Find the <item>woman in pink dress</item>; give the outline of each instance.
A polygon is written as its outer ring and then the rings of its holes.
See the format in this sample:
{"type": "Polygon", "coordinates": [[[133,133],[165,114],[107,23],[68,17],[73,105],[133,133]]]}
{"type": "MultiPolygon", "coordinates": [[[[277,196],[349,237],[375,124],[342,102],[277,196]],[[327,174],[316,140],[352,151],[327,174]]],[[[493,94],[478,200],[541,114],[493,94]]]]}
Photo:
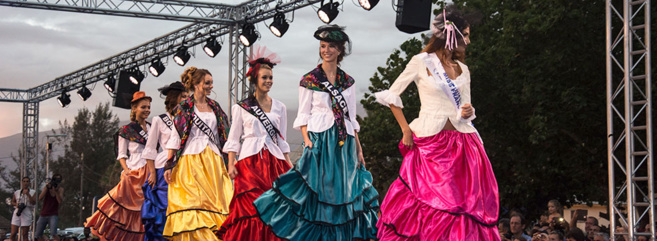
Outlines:
{"type": "Polygon", "coordinates": [[[470,30],[468,22],[455,11],[448,10],[437,16],[432,25],[433,34],[429,42],[422,52],[411,59],[403,72],[389,89],[375,94],[378,102],[390,107],[403,132],[403,138],[399,146],[403,156],[403,160],[398,179],[393,182],[381,206],[381,216],[378,222],[378,239],[383,240],[501,240],[495,225],[498,219],[499,203],[497,182],[480,138],[470,120],[475,119],[474,109],[471,104],[470,85],[470,74],[467,66],[463,64],[466,46],[470,43],[470,30]],[[403,104],[400,95],[412,81],[418,88],[421,105],[419,117],[409,124],[402,113],[403,104]]]}

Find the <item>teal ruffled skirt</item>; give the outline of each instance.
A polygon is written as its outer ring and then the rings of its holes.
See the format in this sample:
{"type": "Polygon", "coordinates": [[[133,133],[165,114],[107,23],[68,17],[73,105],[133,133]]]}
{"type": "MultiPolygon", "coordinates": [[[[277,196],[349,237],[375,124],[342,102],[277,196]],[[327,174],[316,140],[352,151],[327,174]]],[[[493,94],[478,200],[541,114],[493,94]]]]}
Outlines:
{"type": "Polygon", "coordinates": [[[275,235],[284,239],[310,241],[320,240],[331,241],[361,239],[368,240],[377,238],[377,231],[376,224],[378,220],[377,213],[379,209],[378,193],[372,185],[372,174],[359,164],[356,151],[356,143],[354,137],[348,136],[342,148],[338,145],[337,136],[337,128],[334,126],[328,130],[320,133],[309,132],[309,136],[313,144],[313,148],[305,148],[302,156],[295,166],[289,171],[278,178],[273,184],[271,189],[260,196],[253,204],[256,208],[262,221],[271,228],[275,235]]]}

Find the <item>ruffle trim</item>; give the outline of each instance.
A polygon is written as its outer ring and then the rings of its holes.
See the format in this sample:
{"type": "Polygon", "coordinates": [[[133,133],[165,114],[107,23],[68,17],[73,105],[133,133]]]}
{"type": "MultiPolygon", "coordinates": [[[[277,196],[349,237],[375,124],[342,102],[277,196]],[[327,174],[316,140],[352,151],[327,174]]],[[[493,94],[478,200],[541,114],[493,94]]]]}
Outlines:
{"type": "Polygon", "coordinates": [[[356,197],[354,202],[340,205],[332,205],[320,202],[317,194],[313,192],[298,173],[291,172],[284,175],[295,175],[294,179],[284,180],[284,187],[277,187],[280,179],[275,182],[273,188],[265,193],[253,203],[258,215],[264,224],[271,227],[276,236],[285,239],[298,239],[302,236],[304,240],[350,240],[354,238],[367,239],[376,239],[377,231],[375,225],[378,219],[377,212],[379,208],[378,194],[374,188],[367,188],[363,190],[362,195],[356,197]]]}
{"type": "MultiPolygon", "coordinates": [[[[436,209],[424,203],[415,196],[402,178],[398,176],[398,179],[403,185],[402,191],[392,191],[394,186],[399,184],[393,183],[387,195],[392,195],[385,200],[395,200],[394,207],[388,207],[392,204],[386,204],[381,208],[382,214],[377,226],[379,230],[379,238],[387,240],[418,240],[421,231],[427,232],[427,227],[436,227],[448,225],[439,221],[441,216],[449,215],[455,218],[462,217],[467,218],[466,222],[459,222],[463,225],[472,225],[479,226],[476,230],[481,231],[484,229],[490,229],[497,233],[496,225],[497,221],[488,224],[476,219],[474,216],[466,213],[455,213],[442,210],[436,209]],[[397,239],[388,237],[393,234],[397,239]]],[[[481,240],[487,240],[487,237],[481,237],[481,240]]]]}
{"type": "Polygon", "coordinates": [[[293,124],[293,128],[299,130],[300,130],[300,127],[308,124],[309,118],[310,120],[311,115],[308,114],[298,113],[296,118],[293,124]]]}
{"type": "Polygon", "coordinates": [[[184,233],[197,231],[198,230],[208,228],[206,229],[214,230],[222,224],[229,215],[214,211],[202,209],[188,209],[186,210],[178,210],[167,215],[167,221],[164,229],[163,236],[168,238],[176,236],[184,233]]]}
{"type": "MultiPolygon", "coordinates": [[[[94,231],[96,236],[102,237],[107,240],[143,240],[144,236],[144,231],[140,230],[139,231],[129,230],[125,228],[127,223],[134,222],[137,220],[128,221],[124,223],[118,221],[114,219],[104,212],[99,208],[94,215],[87,220],[85,227],[90,227],[94,231]]],[[[143,230],[143,227],[140,222],[139,228],[140,226],[143,230]]]]}
{"type": "Polygon", "coordinates": [[[401,96],[394,95],[388,90],[378,92],[374,93],[377,102],[383,105],[389,107],[391,103],[392,104],[400,108],[404,108],[402,101],[403,100],[399,97],[401,96]]]}

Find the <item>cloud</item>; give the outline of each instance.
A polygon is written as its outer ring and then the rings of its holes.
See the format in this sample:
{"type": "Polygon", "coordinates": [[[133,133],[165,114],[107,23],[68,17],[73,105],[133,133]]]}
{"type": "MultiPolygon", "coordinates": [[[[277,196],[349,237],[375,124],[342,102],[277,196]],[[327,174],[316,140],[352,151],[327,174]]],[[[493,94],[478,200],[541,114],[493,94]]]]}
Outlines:
{"type": "MultiPolygon", "coordinates": [[[[188,23],[179,22],[28,9],[1,7],[0,12],[0,59],[0,87],[26,89],[49,81],[134,47],[187,25],[188,23]]],[[[381,4],[368,12],[346,0],[334,24],[345,26],[353,44],[353,53],[344,60],[341,67],[356,79],[356,85],[360,94],[367,90],[369,79],[375,73],[378,66],[384,66],[388,55],[404,41],[419,34],[411,35],[400,32],[395,28],[395,13],[389,5],[381,4]]],[[[289,109],[297,109],[298,84],[301,76],[319,64],[318,49],[319,43],[311,36],[322,23],[316,15],[316,9],[307,7],[296,11],[288,32],[281,38],[275,37],[267,27],[271,20],[256,25],[261,37],[257,43],[266,46],[281,56],[283,62],[274,69],[275,85],[270,95],[285,103],[289,109]]],[[[213,73],[215,97],[225,110],[229,110],[228,101],[228,45],[224,47],[217,57],[211,58],[203,53],[200,46],[194,46],[195,55],[184,68],[177,65],[169,58],[163,60],[167,63],[165,72],[158,78],[148,75],[141,88],[154,98],[152,105],[153,116],[164,111],[163,99],[158,98],[157,88],[178,80],[185,67],[193,66],[209,69],[213,73]]],[[[72,102],[69,107],[61,109],[54,98],[40,102],[41,128],[53,128],[53,123],[66,119],[71,122],[78,109],[83,108],[93,109],[99,104],[112,100],[99,82],[93,87],[91,99],[83,102],[71,91],[72,102]]],[[[0,117],[0,137],[21,132],[22,122],[22,104],[0,103],[4,112],[10,114],[0,117]]],[[[123,120],[129,119],[129,110],[113,108],[113,112],[123,120]]],[[[292,19],[292,13],[287,13],[287,19],[292,19]]],[[[224,44],[228,43],[226,34],[224,44]]]]}

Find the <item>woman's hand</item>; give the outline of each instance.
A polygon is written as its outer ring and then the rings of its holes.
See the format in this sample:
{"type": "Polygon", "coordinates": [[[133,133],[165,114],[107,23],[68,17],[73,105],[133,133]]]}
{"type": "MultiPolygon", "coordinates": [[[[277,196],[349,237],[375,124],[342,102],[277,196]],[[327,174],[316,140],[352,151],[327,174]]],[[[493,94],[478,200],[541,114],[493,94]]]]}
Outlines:
{"type": "Polygon", "coordinates": [[[147,181],[150,186],[152,187],[156,184],[157,180],[156,174],[157,173],[151,172],[149,176],[147,181]]]}
{"type": "Polygon", "coordinates": [[[228,166],[228,174],[231,179],[235,179],[237,177],[238,173],[238,171],[237,171],[234,163],[232,161],[228,166]]]}
{"type": "Polygon", "coordinates": [[[169,185],[171,182],[171,170],[169,169],[170,170],[165,170],[164,174],[163,175],[165,179],[165,180],[169,185]]]}
{"type": "Polygon", "coordinates": [[[413,132],[409,129],[405,130],[403,130],[403,134],[402,143],[403,145],[409,148],[412,148],[414,144],[413,141],[413,132]]]}
{"type": "Polygon", "coordinates": [[[461,116],[463,119],[467,119],[471,117],[473,114],[474,110],[471,104],[469,103],[465,104],[461,107],[461,116]]]}
{"type": "Polygon", "coordinates": [[[313,146],[313,144],[311,140],[309,139],[304,139],[304,147],[312,148],[313,146]]]}
{"type": "Polygon", "coordinates": [[[366,166],[363,153],[362,150],[359,150],[357,154],[358,159],[360,164],[365,168],[366,166]]]}

